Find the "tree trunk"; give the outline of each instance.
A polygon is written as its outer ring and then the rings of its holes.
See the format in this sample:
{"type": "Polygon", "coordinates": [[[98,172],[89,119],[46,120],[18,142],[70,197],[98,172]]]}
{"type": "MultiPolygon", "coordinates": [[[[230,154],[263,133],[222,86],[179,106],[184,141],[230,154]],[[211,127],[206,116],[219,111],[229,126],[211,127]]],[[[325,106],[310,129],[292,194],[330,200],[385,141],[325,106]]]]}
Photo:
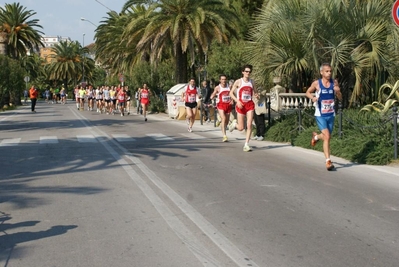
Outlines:
{"type": "Polygon", "coordinates": [[[3,55],[7,55],[8,43],[8,34],[5,32],[0,32],[0,54],[3,55]]]}
{"type": "Polygon", "coordinates": [[[175,65],[176,63],[175,74],[175,82],[178,83],[185,83],[188,81],[187,72],[187,53],[182,51],[181,45],[179,42],[175,47],[176,54],[176,58],[175,65]]]}

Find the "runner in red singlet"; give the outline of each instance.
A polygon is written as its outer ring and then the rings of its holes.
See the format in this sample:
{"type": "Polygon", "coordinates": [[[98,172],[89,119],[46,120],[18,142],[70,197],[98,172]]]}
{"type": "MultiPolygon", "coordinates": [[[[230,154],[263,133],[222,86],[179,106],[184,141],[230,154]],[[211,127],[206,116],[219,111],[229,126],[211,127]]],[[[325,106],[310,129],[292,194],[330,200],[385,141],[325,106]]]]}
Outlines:
{"type": "Polygon", "coordinates": [[[150,90],[147,86],[147,84],[143,84],[143,88],[139,89],[139,92],[138,92],[143,112],[144,120],[147,121],[146,115],[148,106],[150,102],[151,91],[150,90]]]}
{"type": "Polygon", "coordinates": [[[254,97],[258,97],[257,89],[253,80],[249,78],[250,74],[252,71],[252,65],[245,65],[242,70],[243,77],[235,81],[232,88],[230,92],[231,97],[236,103],[237,120],[233,120],[229,127],[229,131],[231,132],[236,129],[240,131],[244,129],[244,119],[246,116],[247,122],[247,126],[246,139],[243,151],[247,152],[252,150],[248,144],[251,136],[252,126],[252,121],[253,121],[255,105],[252,99],[254,97]]]}
{"type": "Polygon", "coordinates": [[[230,96],[230,88],[228,84],[227,83],[227,76],[225,75],[220,75],[219,78],[220,83],[219,85],[215,87],[214,91],[211,96],[210,99],[217,97],[217,108],[221,119],[221,123],[220,123],[223,136],[222,142],[227,142],[228,140],[226,133],[226,127],[230,117],[230,115],[232,108],[233,102],[230,96]]]}
{"type": "Polygon", "coordinates": [[[118,105],[121,113],[121,116],[124,116],[124,111],[126,98],[126,94],[124,90],[119,90],[117,94],[118,105]]]}
{"type": "Polygon", "coordinates": [[[195,84],[195,79],[191,78],[186,88],[183,92],[182,95],[182,100],[183,98],[185,102],[186,112],[186,118],[188,126],[188,131],[192,133],[192,128],[195,121],[197,110],[197,96],[198,92],[197,88],[195,84]]]}

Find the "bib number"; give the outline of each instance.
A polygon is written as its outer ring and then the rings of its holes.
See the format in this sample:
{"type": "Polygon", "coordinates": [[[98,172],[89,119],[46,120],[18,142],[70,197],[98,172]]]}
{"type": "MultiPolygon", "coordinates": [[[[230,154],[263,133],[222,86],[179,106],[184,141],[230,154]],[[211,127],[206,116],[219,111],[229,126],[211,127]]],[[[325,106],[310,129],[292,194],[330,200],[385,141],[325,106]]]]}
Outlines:
{"type": "Polygon", "coordinates": [[[322,100],[321,103],[321,114],[327,114],[325,115],[329,114],[334,113],[334,100],[322,100]]]}

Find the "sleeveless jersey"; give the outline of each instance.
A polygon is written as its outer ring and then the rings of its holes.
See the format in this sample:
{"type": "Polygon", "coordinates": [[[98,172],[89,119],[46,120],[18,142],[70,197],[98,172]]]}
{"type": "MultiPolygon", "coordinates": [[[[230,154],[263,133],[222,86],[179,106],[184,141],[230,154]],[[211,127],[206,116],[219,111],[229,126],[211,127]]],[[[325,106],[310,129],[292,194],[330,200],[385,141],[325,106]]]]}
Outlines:
{"type": "Polygon", "coordinates": [[[122,90],[121,89],[117,97],[119,102],[124,102],[125,100],[125,92],[122,90]]]}
{"type": "Polygon", "coordinates": [[[142,88],[141,92],[140,96],[141,94],[141,99],[148,99],[149,97],[149,91],[147,89],[143,89],[142,88]]]}
{"type": "Polygon", "coordinates": [[[185,102],[190,103],[195,103],[196,101],[197,89],[196,87],[192,88],[188,85],[185,91],[185,102]]]}
{"type": "Polygon", "coordinates": [[[315,115],[324,117],[333,116],[335,115],[334,105],[335,99],[334,87],[334,83],[333,79],[330,79],[330,85],[328,88],[324,87],[324,86],[321,79],[318,80],[319,85],[318,98],[316,110],[315,115]]]}
{"type": "Polygon", "coordinates": [[[245,103],[252,101],[253,87],[253,86],[251,81],[245,82],[242,78],[241,80],[241,85],[237,90],[237,97],[240,102],[245,103]]]}
{"type": "Polygon", "coordinates": [[[226,86],[228,87],[222,87],[220,84],[219,87],[219,91],[217,99],[217,103],[230,103],[231,100],[230,95],[230,89],[228,85],[226,86]]]}

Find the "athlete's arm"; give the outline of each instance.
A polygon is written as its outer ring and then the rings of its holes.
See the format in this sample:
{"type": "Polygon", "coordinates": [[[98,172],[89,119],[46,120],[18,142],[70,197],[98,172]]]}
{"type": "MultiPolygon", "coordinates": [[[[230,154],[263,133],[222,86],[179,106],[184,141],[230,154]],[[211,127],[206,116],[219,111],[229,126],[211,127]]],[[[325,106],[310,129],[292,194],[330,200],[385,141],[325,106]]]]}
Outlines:
{"type": "Polygon", "coordinates": [[[251,81],[253,88],[253,94],[255,98],[259,98],[259,94],[258,89],[254,81],[251,79],[251,81]]]}
{"type": "Polygon", "coordinates": [[[239,79],[235,81],[233,85],[231,90],[230,91],[230,95],[231,99],[235,101],[238,108],[242,109],[243,105],[242,104],[238,99],[236,96],[236,92],[240,85],[240,79],[239,79]]]}
{"type": "Polygon", "coordinates": [[[317,101],[317,97],[312,94],[317,90],[317,85],[318,81],[316,81],[318,80],[314,81],[308,89],[307,88],[306,95],[307,97],[313,101],[311,102],[315,102],[317,101]]]}
{"type": "Polygon", "coordinates": [[[334,90],[337,97],[341,102],[342,100],[342,94],[340,90],[339,84],[337,79],[335,79],[334,82],[334,90]]]}
{"type": "Polygon", "coordinates": [[[218,94],[219,90],[219,85],[215,87],[213,92],[210,97],[211,100],[218,94]]]}

